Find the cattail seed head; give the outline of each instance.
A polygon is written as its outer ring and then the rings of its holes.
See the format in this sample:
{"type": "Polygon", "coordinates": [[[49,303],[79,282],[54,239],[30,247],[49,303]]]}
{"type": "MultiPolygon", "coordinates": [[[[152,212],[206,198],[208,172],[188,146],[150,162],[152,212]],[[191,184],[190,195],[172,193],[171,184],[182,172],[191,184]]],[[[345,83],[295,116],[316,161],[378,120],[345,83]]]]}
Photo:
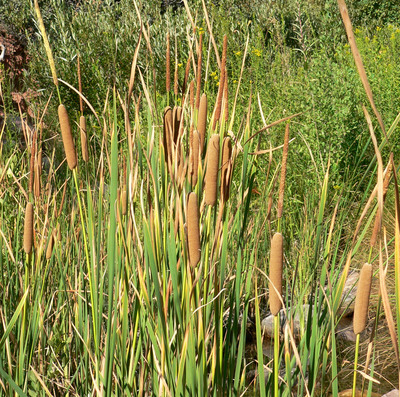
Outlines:
{"type": "Polygon", "coordinates": [[[33,204],[29,201],[26,206],[25,214],[24,229],[24,235],[23,244],[24,250],[26,254],[30,254],[32,250],[33,240],[33,204]]]}
{"type": "Polygon", "coordinates": [[[355,302],[353,326],[354,333],[357,335],[365,329],[367,321],[368,314],[368,310],[370,294],[372,278],[372,265],[367,263],[363,265],[360,274],[355,302]]]}
{"type": "Polygon", "coordinates": [[[86,120],[84,116],[81,116],[80,119],[80,129],[81,141],[81,145],[82,157],[84,162],[88,162],[88,146],[87,141],[86,124],[86,120]]]}
{"type": "Polygon", "coordinates": [[[62,137],[66,156],[68,165],[72,171],[77,165],[77,160],[76,156],[75,147],[73,140],[69,119],[67,111],[64,105],[60,104],[58,108],[58,114],[59,118],[62,137]]]}
{"type": "Polygon", "coordinates": [[[221,196],[226,203],[229,197],[230,188],[231,174],[231,169],[232,163],[231,165],[232,146],[230,137],[225,137],[223,141],[222,152],[221,176],[221,196]]]}
{"type": "Polygon", "coordinates": [[[278,314],[281,309],[282,305],[281,301],[282,289],[282,280],[283,258],[283,237],[281,233],[275,233],[273,237],[271,242],[270,265],[270,274],[269,276],[270,280],[269,284],[270,304],[270,311],[274,316],[278,314]]]}
{"type": "Polygon", "coordinates": [[[188,242],[189,258],[189,262],[192,267],[196,266],[199,262],[201,258],[200,234],[199,219],[199,211],[197,197],[196,193],[191,192],[188,197],[187,210],[187,228],[188,242]]]}
{"type": "Polygon", "coordinates": [[[216,202],[217,198],[218,172],[219,158],[219,144],[220,138],[218,134],[214,134],[210,139],[207,150],[207,166],[205,180],[205,204],[213,206],[216,202]]]}
{"type": "Polygon", "coordinates": [[[203,153],[206,132],[207,118],[207,109],[208,103],[206,94],[203,94],[200,101],[200,105],[198,115],[198,120],[197,129],[199,133],[200,141],[200,153],[203,153]]]}

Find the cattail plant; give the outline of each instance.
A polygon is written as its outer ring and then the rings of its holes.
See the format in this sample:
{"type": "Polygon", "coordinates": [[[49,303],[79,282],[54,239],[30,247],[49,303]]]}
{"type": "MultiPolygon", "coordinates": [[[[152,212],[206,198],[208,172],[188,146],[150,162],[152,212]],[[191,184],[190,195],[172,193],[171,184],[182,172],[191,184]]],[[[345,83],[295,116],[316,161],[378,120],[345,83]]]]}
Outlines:
{"type": "Polygon", "coordinates": [[[33,204],[29,201],[26,206],[25,215],[24,227],[23,246],[24,250],[26,254],[30,254],[32,250],[33,240],[33,204]]]}
{"type": "Polygon", "coordinates": [[[232,146],[230,137],[225,137],[223,141],[222,150],[221,178],[221,196],[224,202],[228,201],[230,189],[231,173],[231,164],[232,146]]]}
{"type": "Polygon", "coordinates": [[[121,211],[122,215],[126,215],[127,213],[127,192],[126,188],[123,188],[121,191],[121,211]]]}
{"type": "Polygon", "coordinates": [[[214,134],[210,139],[207,150],[207,166],[205,180],[205,204],[211,206],[215,205],[217,198],[218,172],[219,160],[219,141],[220,139],[218,134],[214,134]]]}
{"type": "Polygon", "coordinates": [[[189,95],[190,105],[192,112],[193,113],[195,101],[194,88],[194,80],[192,80],[189,87],[189,95]]]}
{"type": "Polygon", "coordinates": [[[77,161],[75,147],[73,140],[69,119],[67,111],[64,105],[60,104],[58,108],[58,114],[60,123],[61,131],[64,147],[68,165],[72,171],[77,165],[77,161]]]}
{"type": "Polygon", "coordinates": [[[198,120],[197,129],[199,133],[200,141],[200,152],[202,155],[204,148],[205,138],[206,134],[207,116],[207,109],[208,103],[206,94],[204,93],[201,97],[198,116],[198,120]]]}
{"type": "Polygon", "coordinates": [[[86,125],[86,121],[85,116],[81,116],[80,119],[80,127],[81,145],[82,157],[83,161],[87,163],[88,161],[88,146],[87,142],[86,125]]]}
{"type": "Polygon", "coordinates": [[[353,330],[356,335],[356,345],[353,382],[353,391],[352,396],[355,397],[356,387],[357,364],[358,360],[359,345],[360,337],[360,333],[364,331],[367,323],[368,311],[370,294],[372,278],[372,265],[368,263],[365,263],[360,271],[360,275],[355,302],[353,324],[353,330]]]}
{"type": "Polygon", "coordinates": [[[187,230],[188,240],[189,262],[192,267],[196,266],[199,262],[201,258],[200,234],[199,221],[199,210],[198,206],[197,195],[193,192],[188,195],[187,212],[187,230]]]}

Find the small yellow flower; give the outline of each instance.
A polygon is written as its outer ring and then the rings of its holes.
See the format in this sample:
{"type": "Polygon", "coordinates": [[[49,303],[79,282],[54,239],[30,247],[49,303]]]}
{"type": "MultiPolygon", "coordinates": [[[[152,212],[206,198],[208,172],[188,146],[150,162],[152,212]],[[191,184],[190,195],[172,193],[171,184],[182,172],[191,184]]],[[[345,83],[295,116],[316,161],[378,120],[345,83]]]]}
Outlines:
{"type": "Polygon", "coordinates": [[[236,84],[237,82],[237,80],[235,80],[232,82],[236,84]]]}
{"type": "Polygon", "coordinates": [[[216,84],[216,86],[219,86],[220,84],[219,80],[216,84]]]}
{"type": "Polygon", "coordinates": [[[239,51],[235,52],[236,57],[237,56],[240,56],[241,55],[241,51],[239,51]]]}
{"type": "Polygon", "coordinates": [[[218,80],[218,76],[215,75],[214,78],[216,80],[218,80]]]}
{"type": "Polygon", "coordinates": [[[376,28],[377,33],[378,32],[382,29],[382,28],[378,26],[376,28]]]}
{"type": "Polygon", "coordinates": [[[178,67],[182,67],[182,63],[178,63],[178,67]]]}
{"type": "Polygon", "coordinates": [[[359,34],[360,33],[360,29],[358,28],[355,29],[355,34],[359,34]]]}
{"type": "Polygon", "coordinates": [[[216,76],[216,72],[213,72],[209,75],[212,77],[216,76]]]}
{"type": "Polygon", "coordinates": [[[335,185],[332,187],[336,190],[340,190],[341,186],[339,185],[335,185]]]}

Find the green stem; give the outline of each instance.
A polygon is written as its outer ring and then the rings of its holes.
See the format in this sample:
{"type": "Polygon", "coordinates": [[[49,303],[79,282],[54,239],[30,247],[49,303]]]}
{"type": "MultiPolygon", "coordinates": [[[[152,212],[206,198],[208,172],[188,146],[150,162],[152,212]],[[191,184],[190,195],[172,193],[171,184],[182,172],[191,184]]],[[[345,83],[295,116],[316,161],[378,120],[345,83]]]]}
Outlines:
{"type": "Polygon", "coordinates": [[[274,318],[274,396],[276,397],[278,396],[279,386],[279,312],[274,318]]]}
{"type": "Polygon", "coordinates": [[[354,369],[353,382],[352,397],[355,397],[356,393],[356,380],[357,372],[358,358],[359,348],[360,334],[357,334],[356,339],[356,348],[355,352],[354,369]]]}

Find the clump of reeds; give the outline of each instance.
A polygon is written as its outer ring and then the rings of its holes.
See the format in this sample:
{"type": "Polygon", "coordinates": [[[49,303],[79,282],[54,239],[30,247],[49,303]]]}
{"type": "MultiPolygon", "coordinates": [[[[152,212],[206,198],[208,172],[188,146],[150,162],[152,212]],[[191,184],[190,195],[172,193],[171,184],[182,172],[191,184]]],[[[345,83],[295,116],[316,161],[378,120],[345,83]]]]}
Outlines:
{"type": "Polygon", "coordinates": [[[269,276],[270,280],[269,284],[270,304],[270,310],[275,317],[281,309],[282,305],[281,299],[282,289],[282,280],[283,258],[283,237],[281,233],[275,233],[273,237],[271,242],[270,263],[270,274],[269,276]]]}
{"type": "Polygon", "coordinates": [[[196,266],[199,262],[201,258],[200,234],[199,219],[199,210],[198,206],[197,195],[193,192],[188,195],[187,212],[187,222],[188,244],[189,258],[189,262],[192,267],[196,266]]]}
{"type": "Polygon", "coordinates": [[[199,133],[200,141],[200,153],[203,153],[206,133],[207,117],[207,105],[208,107],[207,97],[205,93],[201,96],[201,98],[199,107],[198,118],[197,129],[199,133]]]}
{"type": "Polygon", "coordinates": [[[24,250],[26,254],[30,254],[32,250],[33,240],[33,204],[29,201],[26,206],[25,215],[24,227],[23,246],[24,250]]]}
{"type": "Polygon", "coordinates": [[[81,141],[81,145],[82,157],[84,162],[88,162],[88,147],[87,140],[86,125],[86,121],[85,116],[81,116],[80,119],[80,129],[81,141]]]}
{"type": "Polygon", "coordinates": [[[58,108],[58,114],[60,123],[61,131],[67,162],[70,169],[73,170],[77,165],[77,159],[76,155],[75,146],[73,140],[70,123],[67,111],[64,105],[60,104],[58,108]]]}
{"type": "Polygon", "coordinates": [[[205,204],[213,206],[216,202],[217,198],[218,172],[219,158],[219,144],[220,138],[218,134],[214,134],[210,139],[207,150],[207,166],[205,180],[205,204]]]}

